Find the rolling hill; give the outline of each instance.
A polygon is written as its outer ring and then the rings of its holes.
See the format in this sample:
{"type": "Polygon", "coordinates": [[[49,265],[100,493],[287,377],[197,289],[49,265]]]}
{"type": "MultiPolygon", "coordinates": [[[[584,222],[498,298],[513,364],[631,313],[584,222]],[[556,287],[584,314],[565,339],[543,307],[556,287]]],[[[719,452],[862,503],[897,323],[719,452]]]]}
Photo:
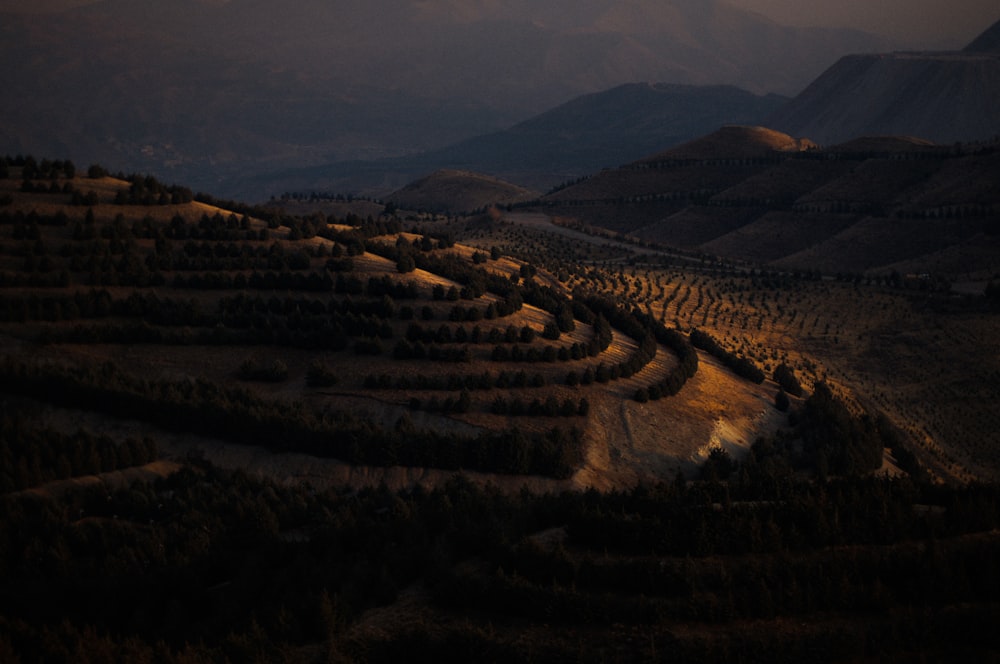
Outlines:
{"type": "Polygon", "coordinates": [[[543,198],[548,213],[677,247],[789,269],[878,274],[898,270],[939,273],[954,278],[990,279],[997,267],[1000,202],[995,186],[1000,170],[995,144],[969,146],[965,149],[938,146],[921,139],[884,137],[862,138],[824,149],[765,128],[727,127],[705,137],[619,168],[603,171],[543,198]]]}
{"type": "Polygon", "coordinates": [[[439,170],[408,185],[386,197],[386,202],[408,210],[423,210],[446,213],[456,213],[471,212],[492,205],[508,205],[538,198],[538,193],[503,181],[496,178],[466,171],[439,170]]]}

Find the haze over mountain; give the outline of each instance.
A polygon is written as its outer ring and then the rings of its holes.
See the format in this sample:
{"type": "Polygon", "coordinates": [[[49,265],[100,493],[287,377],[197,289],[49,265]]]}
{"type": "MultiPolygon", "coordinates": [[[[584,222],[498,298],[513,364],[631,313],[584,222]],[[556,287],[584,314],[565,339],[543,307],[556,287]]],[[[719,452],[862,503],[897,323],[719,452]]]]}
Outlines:
{"type": "Polygon", "coordinates": [[[634,83],[577,98],[505,130],[470,138],[443,148],[404,157],[363,162],[352,161],[265,174],[233,185],[233,191],[248,197],[292,191],[360,192],[378,197],[432,171],[447,168],[487,173],[542,192],[562,183],[588,175],[603,168],[618,166],[669,146],[685,142],[727,124],[755,124],[789,100],[777,94],[756,95],[735,87],[634,83]]]}
{"type": "Polygon", "coordinates": [[[409,154],[510,126],[579,95],[646,80],[693,84],[734,84],[754,92],[795,93],[841,54],[885,49],[885,40],[852,30],[790,28],[713,0],[544,2],[370,2],[345,8],[314,0],[280,3],[258,0],[156,2],[107,0],[51,15],[4,15],[0,32],[0,56],[14,65],[0,71],[2,128],[0,143],[5,151],[59,155],[128,170],[148,171],[224,194],[227,178],[284,166],[409,154]]]}
{"type": "Polygon", "coordinates": [[[987,139],[1000,134],[1000,23],[996,23],[962,51],[921,53],[901,52],[872,55],[853,55],[842,58],[799,95],[766,121],[767,125],[792,134],[807,136],[821,143],[835,143],[866,135],[913,135],[939,142],[971,141],[987,139]]]}

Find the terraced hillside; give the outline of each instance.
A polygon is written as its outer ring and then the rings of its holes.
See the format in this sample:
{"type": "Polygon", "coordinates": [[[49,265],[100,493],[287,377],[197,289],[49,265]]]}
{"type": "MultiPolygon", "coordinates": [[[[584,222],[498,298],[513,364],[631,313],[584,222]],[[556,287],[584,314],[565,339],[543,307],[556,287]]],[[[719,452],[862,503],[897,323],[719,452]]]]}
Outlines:
{"type": "MultiPolygon", "coordinates": [[[[561,277],[569,288],[633,303],[666,325],[687,332],[698,330],[709,334],[735,361],[743,357],[769,378],[782,363],[792,368],[805,390],[822,381],[860,412],[889,420],[927,468],[941,478],[960,480],[996,478],[1000,464],[994,401],[1000,393],[996,340],[998,320],[992,297],[982,296],[983,283],[956,284],[952,290],[936,276],[901,272],[869,277],[847,274],[824,274],[811,270],[791,271],[769,270],[637,241],[535,212],[512,212],[490,222],[455,221],[445,226],[465,243],[484,248],[493,244],[527,257],[561,277]]],[[[774,230],[746,240],[763,250],[787,242],[776,223],[774,230]]],[[[710,364],[703,352],[698,375],[673,402],[675,409],[710,364]]],[[[822,217],[827,228],[842,223],[837,214],[822,217]]],[[[991,253],[990,247],[981,247],[983,257],[991,253]]],[[[819,234],[823,227],[802,230],[819,234]]],[[[692,223],[692,232],[704,230],[692,223]]]]}
{"type": "Polygon", "coordinates": [[[722,420],[733,430],[724,439],[735,452],[782,423],[771,402],[773,386],[740,387],[742,380],[709,362],[680,398],[669,401],[698,369],[697,355],[685,338],[625,302],[571,291],[560,277],[489,247],[478,249],[454,244],[447,236],[404,232],[393,218],[330,220],[321,214],[295,219],[264,210],[256,217],[190,200],[190,192],[145,178],[117,179],[98,172],[70,177],[60,162],[12,166],[3,187],[0,317],[2,321],[5,383],[16,393],[49,404],[51,420],[71,429],[80,417],[103,427],[171,434],[170,452],[175,458],[196,449],[242,467],[269,468],[259,449],[289,455],[275,461],[284,475],[328,483],[435,483],[459,468],[514,485],[626,487],[641,478],[662,479],[693,470],[720,440],[716,430],[722,420]],[[708,407],[675,408],[686,399],[712,404],[708,407]]]}
{"type": "Polygon", "coordinates": [[[996,650],[999,494],[995,485],[966,481],[996,478],[996,295],[953,297],[924,282],[767,271],[559,223],[538,212],[497,212],[471,217],[381,216],[373,203],[329,202],[346,214],[328,218],[320,200],[294,203],[306,215],[193,200],[189,191],[144,177],[110,177],[97,167],[82,176],[67,162],[0,161],[0,471],[0,660],[388,662],[419,658],[447,661],[707,661],[752,660],[988,659],[996,650]]]}
{"type": "Polygon", "coordinates": [[[871,276],[897,273],[936,273],[951,279],[987,281],[997,270],[999,197],[994,184],[1000,176],[995,143],[945,147],[910,138],[869,138],[821,149],[776,132],[754,127],[727,127],[707,137],[617,169],[604,171],[543,197],[539,209],[578,225],[599,227],[662,245],[790,270],[859,273],[871,276]]]}

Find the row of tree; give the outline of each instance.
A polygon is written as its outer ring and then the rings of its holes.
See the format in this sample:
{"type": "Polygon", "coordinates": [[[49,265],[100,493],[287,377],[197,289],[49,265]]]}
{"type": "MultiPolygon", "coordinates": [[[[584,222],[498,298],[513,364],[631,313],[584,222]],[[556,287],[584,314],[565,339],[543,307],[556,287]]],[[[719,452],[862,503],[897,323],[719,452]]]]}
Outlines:
{"type": "Polygon", "coordinates": [[[732,353],[723,348],[714,337],[708,333],[698,329],[693,329],[690,333],[690,341],[694,347],[705,351],[714,356],[737,375],[758,384],[762,383],[767,375],[751,360],[743,356],[732,353]]]}
{"type": "Polygon", "coordinates": [[[69,434],[38,426],[35,418],[28,419],[28,410],[23,406],[16,412],[11,412],[10,404],[5,404],[0,419],[0,493],[23,490],[53,481],[103,473],[146,464],[157,460],[157,446],[151,438],[132,438],[116,441],[105,435],[97,435],[84,429],[69,434]]]}
{"type": "Polygon", "coordinates": [[[259,445],[277,451],[292,451],[340,459],[353,464],[384,466],[397,465],[451,469],[465,468],[499,473],[532,474],[567,477],[583,457],[579,432],[549,432],[540,437],[531,437],[518,430],[469,437],[426,431],[382,430],[367,419],[346,411],[314,411],[297,402],[266,400],[242,389],[228,389],[203,379],[188,381],[146,380],[131,376],[109,361],[97,367],[64,367],[17,361],[9,357],[0,366],[0,381],[18,394],[61,405],[90,409],[114,416],[141,419],[171,430],[190,431],[242,444],[259,445]]]}

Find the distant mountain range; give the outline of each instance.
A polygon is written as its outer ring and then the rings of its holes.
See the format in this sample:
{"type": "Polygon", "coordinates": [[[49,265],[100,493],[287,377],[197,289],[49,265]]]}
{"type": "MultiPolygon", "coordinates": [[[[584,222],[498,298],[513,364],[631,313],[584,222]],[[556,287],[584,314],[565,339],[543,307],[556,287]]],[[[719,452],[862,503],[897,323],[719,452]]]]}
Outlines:
{"type": "Polygon", "coordinates": [[[232,0],[223,3],[204,0],[102,0],[84,7],[45,16],[4,15],[0,21],[0,119],[0,151],[56,155],[99,162],[117,170],[149,172],[224,196],[234,193],[231,183],[255,174],[349,160],[374,160],[426,151],[506,128],[571,99],[635,81],[736,85],[754,92],[796,93],[841,54],[885,49],[885,40],[854,31],[787,28],[714,0],[562,0],[496,3],[490,0],[373,0],[363,3],[332,3],[321,0],[232,0]]]}
{"type": "Polygon", "coordinates": [[[241,186],[248,192],[312,189],[342,191],[359,191],[377,196],[436,169],[447,168],[482,172],[540,190],[694,139],[724,124],[765,125],[827,145],[871,135],[911,135],[943,143],[986,140],[1000,134],[1000,22],[959,53],[898,53],[845,56],[792,101],[776,95],[758,96],[733,87],[638,84],[623,85],[601,93],[585,95],[505,130],[462,141],[448,147],[395,159],[340,163],[261,176],[241,186]]]}
{"type": "Polygon", "coordinates": [[[668,146],[688,141],[728,123],[756,124],[788,100],[778,95],[757,95],[729,86],[697,86],[643,83],[622,85],[603,92],[581,96],[508,129],[468,139],[440,149],[400,158],[363,162],[344,162],[263,175],[236,186],[247,195],[315,190],[342,192],[355,191],[380,196],[434,170],[451,169],[488,173],[525,187],[543,191],[607,167],[615,167],[668,146]]]}

